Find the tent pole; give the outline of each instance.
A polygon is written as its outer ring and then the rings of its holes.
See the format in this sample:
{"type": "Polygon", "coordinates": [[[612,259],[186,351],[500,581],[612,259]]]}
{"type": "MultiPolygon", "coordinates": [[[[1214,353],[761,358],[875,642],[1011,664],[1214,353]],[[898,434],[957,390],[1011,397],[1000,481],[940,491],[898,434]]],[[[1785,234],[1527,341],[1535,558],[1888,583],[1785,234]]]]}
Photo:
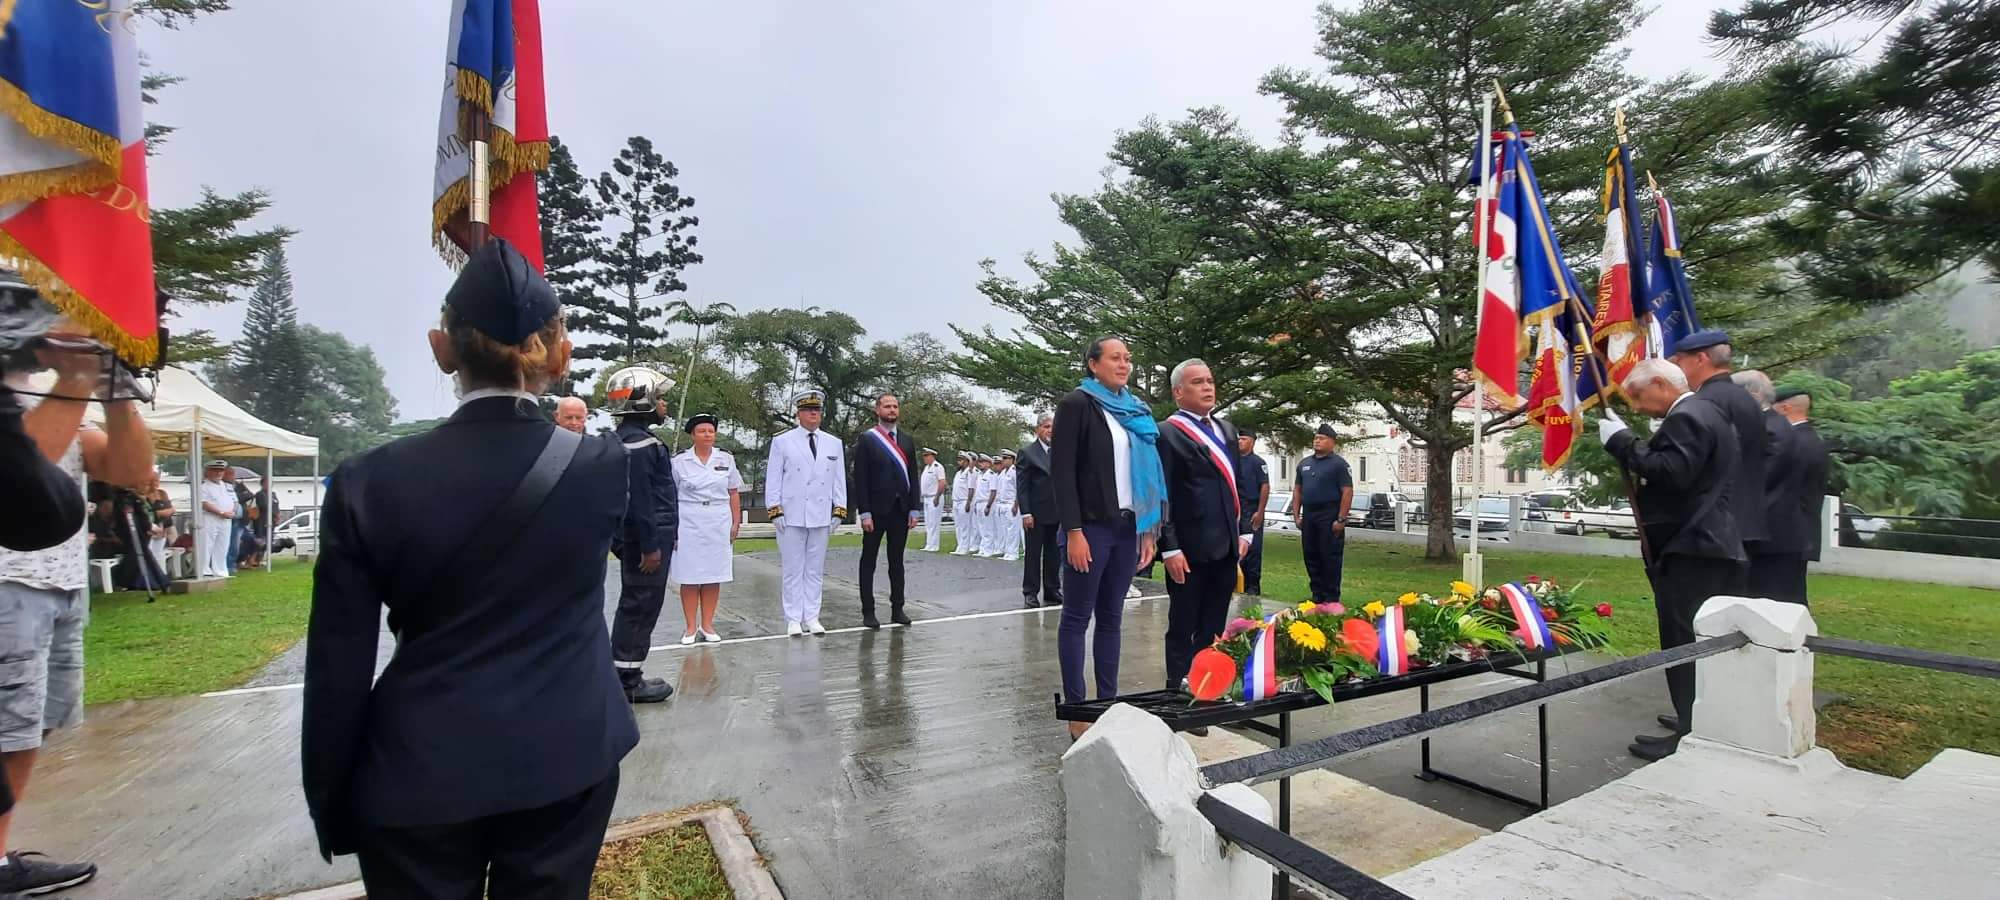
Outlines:
{"type": "Polygon", "coordinates": [[[266,525],[266,531],[263,555],[264,567],[268,574],[272,569],[272,549],[275,545],[275,516],[274,511],[277,506],[277,490],[273,452],[267,447],[265,477],[265,508],[259,511],[266,525]]]}
{"type": "Polygon", "coordinates": [[[190,452],[190,465],[188,476],[191,499],[189,523],[189,531],[192,537],[190,555],[193,561],[194,575],[190,580],[200,580],[204,571],[202,555],[201,520],[203,512],[199,495],[202,476],[202,438],[199,405],[193,411],[194,426],[192,430],[190,452]]]}

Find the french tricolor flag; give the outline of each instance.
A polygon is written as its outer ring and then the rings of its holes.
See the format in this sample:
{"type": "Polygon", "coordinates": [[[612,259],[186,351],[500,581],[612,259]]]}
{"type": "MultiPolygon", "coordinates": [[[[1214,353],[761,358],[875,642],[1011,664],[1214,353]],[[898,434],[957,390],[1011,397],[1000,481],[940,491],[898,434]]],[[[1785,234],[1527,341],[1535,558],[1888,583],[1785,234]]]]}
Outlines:
{"type": "Polygon", "coordinates": [[[1278,694],[1278,681],[1276,673],[1276,660],[1275,617],[1266,620],[1266,626],[1259,629],[1252,641],[1251,650],[1245,662],[1242,676],[1244,700],[1256,700],[1267,699],[1278,694]]]}
{"type": "Polygon", "coordinates": [[[1522,640],[1528,650],[1549,650],[1555,647],[1555,640],[1547,622],[1541,613],[1540,605],[1529,590],[1519,583],[1507,583],[1498,588],[1508,605],[1519,627],[1513,633],[1522,640]]]}
{"type": "Polygon", "coordinates": [[[1386,607],[1383,614],[1377,621],[1380,643],[1377,662],[1378,668],[1384,675],[1391,676],[1407,674],[1410,670],[1408,651],[1405,639],[1406,619],[1403,608],[1399,605],[1386,607]]]}
{"type": "Polygon", "coordinates": [[[490,148],[490,234],[506,239],[540,270],[544,266],[535,173],[547,168],[550,153],[538,0],[452,0],[447,47],[447,64],[437,136],[431,231],[434,243],[450,262],[462,259],[466,249],[466,221],[471,195],[471,141],[483,135],[475,124],[484,119],[483,136],[490,148]]]}
{"type": "Polygon", "coordinates": [[[139,60],[134,33],[133,0],[95,0],[91,2],[0,2],[0,264],[16,269],[72,321],[134,365],[153,365],[158,353],[158,318],[150,234],[139,60]]]}

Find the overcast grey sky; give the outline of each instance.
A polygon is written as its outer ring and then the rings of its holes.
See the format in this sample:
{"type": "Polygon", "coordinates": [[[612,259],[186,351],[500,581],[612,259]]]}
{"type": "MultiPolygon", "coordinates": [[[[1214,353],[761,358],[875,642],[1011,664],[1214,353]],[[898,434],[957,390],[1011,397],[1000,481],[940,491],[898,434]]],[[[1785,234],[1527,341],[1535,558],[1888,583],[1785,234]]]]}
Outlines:
{"type": "MultiPolygon", "coordinates": [[[[1296,0],[1224,3],[1213,0],[1019,0],[986,4],[908,0],[842,4],[772,0],[704,4],[545,0],[543,8],[551,125],[594,175],[629,135],[644,134],[681,169],[680,186],[696,199],[703,263],[686,273],[693,301],[727,301],[742,310],[807,302],[856,315],[874,340],[926,331],[949,339],[948,325],[1014,324],[975,292],[978,259],[991,256],[1018,270],[1019,255],[1072,237],[1055,219],[1048,195],[1097,187],[1113,135],[1150,115],[1171,119],[1196,106],[1222,105],[1259,135],[1276,136],[1279,107],[1256,93],[1257,79],[1276,65],[1314,66],[1314,2],[1296,0]]],[[[335,4],[238,0],[238,8],[176,32],[145,29],[141,46],[159,68],[187,79],[164,93],[153,117],[180,129],[150,169],[153,203],[184,205],[206,184],[227,192],[261,186],[275,197],[268,221],[299,230],[289,249],[301,319],[371,346],[386,369],[401,419],[444,415],[454,406],[449,382],[431,366],[423,335],[452,276],[428,243],[431,168],[449,0],[348,0],[335,4]]],[[[1633,69],[1649,77],[1720,69],[1699,39],[1709,4],[1674,0],[1633,37],[1633,69]]],[[[242,314],[239,304],[182,320],[233,338],[242,314]]]]}

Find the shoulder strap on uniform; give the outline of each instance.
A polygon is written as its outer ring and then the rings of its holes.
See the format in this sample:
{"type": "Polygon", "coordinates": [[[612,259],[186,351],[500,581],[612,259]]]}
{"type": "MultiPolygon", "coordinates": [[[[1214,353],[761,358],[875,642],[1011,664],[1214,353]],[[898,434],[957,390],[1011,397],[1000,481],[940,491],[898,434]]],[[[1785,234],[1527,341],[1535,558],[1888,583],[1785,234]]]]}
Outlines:
{"type": "MultiPolygon", "coordinates": [[[[490,515],[480,520],[492,524],[493,534],[474,533],[443,565],[435,567],[431,587],[423,595],[435,597],[446,583],[441,576],[450,572],[480,573],[455,583],[463,590],[478,587],[483,577],[519,538],[526,524],[545,501],[573,461],[581,442],[581,436],[564,428],[553,428],[546,444],[509,497],[490,515]]],[[[426,608],[434,615],[443,610],[434,604],[426,608]]]]}

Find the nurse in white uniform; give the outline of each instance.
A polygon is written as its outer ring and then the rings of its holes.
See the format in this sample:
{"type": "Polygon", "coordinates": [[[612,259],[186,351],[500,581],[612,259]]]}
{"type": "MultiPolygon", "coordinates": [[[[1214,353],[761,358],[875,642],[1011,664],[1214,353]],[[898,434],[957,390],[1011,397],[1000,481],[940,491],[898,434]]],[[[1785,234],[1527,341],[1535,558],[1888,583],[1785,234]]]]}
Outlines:
{"type": "Polygon", "coordinates": [[[669,575],[679,586],[686,628],[680,642],[684,645],[697,641],[720,642],[714,624],[721,584],[733,580],[733,543],[740,529],[740,493],[743,483],[731,454],[715,446],[718,419],[708,414],[697,414],[688,420],[683,430],[692,437],[692,446],[673,457],[673,473],[678,492],[679,518],[673,564],[669,575]]]}

